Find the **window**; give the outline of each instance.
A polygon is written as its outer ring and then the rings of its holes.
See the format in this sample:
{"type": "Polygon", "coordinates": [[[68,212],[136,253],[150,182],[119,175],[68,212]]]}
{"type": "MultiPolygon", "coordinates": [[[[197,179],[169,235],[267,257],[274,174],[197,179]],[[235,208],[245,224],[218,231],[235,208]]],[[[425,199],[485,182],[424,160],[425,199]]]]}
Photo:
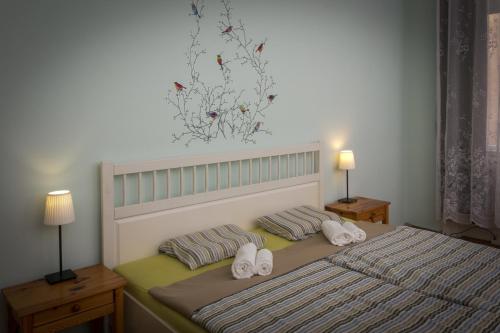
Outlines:
{"type": "Polygon", "coordinates": [[[500,53],[499,49],[500,43],[500,13],[496,13],[488,15],[488,59],[487,68],[488,72],[487,85],[487,147],[489,151],[499,151],[498,136],[498,124],[500,93],[500,87],[499,83],[500,79],[500,53]]]}

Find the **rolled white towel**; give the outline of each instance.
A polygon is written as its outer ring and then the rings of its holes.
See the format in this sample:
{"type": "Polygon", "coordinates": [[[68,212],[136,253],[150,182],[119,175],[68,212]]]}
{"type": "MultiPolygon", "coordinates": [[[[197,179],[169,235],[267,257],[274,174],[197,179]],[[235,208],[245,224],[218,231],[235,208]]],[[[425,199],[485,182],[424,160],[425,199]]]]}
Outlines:
{"type": "Polygon", "coordinates": [[[262,249],[257,252],[256,258],[255,269],[255,273],[259,275],[264,276],[271,274],[273,267],[273,255],[271,251],[267,249],[262,249]]]}
{"type": "Polygon", "coordinates": [[[366,232],[357,226],[353,223],[349,221],[347,221],[342,224],[342,226],[352,234],[355,243],[356,242],[361,242],[366,240],[366,232]]]}
{"type": "Polygon", "coordinates": [[[338,221],[327,220],[322,222],[322,231],[325,236],[333,245],[342,246],[346,245],[354,241],[353,235],[342,226],[338,221]]]}
{"type": "Polygon", "coordinates": [[[257,251],[257,246],[253,243],[247,243],[239,248],[237,252],[234,260],[231,267],[231,270],[234,278],[239,279],[243,279],[252,277],[254,273],[255,269],[255,263],[257,251]]]}

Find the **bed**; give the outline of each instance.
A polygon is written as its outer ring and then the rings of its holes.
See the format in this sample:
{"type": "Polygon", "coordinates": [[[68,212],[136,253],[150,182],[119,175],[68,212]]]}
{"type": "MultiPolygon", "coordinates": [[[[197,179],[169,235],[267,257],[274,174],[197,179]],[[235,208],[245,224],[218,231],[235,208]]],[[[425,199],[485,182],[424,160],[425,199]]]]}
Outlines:
{"type": "MultiPolygon", "coordinates": [[[[127,292],[129,296],[140,302],[165,323],[169,322],[173,329],[180,332],[206,332],[202,328],[185,318],[177,312],[155,300],[148,292],[152,287],[169,285],[179,281],[185,280],[212,270],[222,267],[226,267],[231,264],[232,259],[227,259],[215,264],[205,266],[194,271],[189,270],[186,266],[174,258],[160,254],[123,264],[116,267],[115,271],[125,277],[128,281],[127,292]],[[148,272],[148,274],[143,274],[143,272],[148,272]]],[[[292,242],[271,234],[260,228],[251,230],[263,235],[267,238],[266,247],[273,251],[285,248],[291,245],[292,242]]]]}
{"type": "Polygon", "coordinates": [[[126,289],[126,326],[128,332],[143,331],[173,332],[310,331],[468,331],[488,332],[500,330],[500,254],[497,250],[461,242],[442,235],[405,227],[394,230],[393,226],[379,226],[369,223],[359,225],[369,233],[369,240],[361,244],[333,250],[320,234],[299,242],[291,242],[255,227],[255,221],[258,217],[302,205],[323,207],[323,151],[319,143],[281,148],[120,164],[102,162],[102,179],[103,263],[126,277],[129,283],[126,289]],[[267,279],[253,279],[239,285],[227,276],[230,258],[192,271],[175,259],[158,253],[158,247],[165,239],[231,222],[266,236],[266,246],[275,253],[276,274],[267,279]],[[459,288],[448,288],[452,280],[459,288]]]}

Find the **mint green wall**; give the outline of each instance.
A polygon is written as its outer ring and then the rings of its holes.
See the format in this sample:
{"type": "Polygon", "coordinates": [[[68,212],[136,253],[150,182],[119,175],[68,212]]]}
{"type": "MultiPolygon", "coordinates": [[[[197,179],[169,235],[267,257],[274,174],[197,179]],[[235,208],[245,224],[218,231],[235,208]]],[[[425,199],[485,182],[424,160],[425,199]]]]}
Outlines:
{"type": "Polygon", "coordinates": [[[436,1],[404,1],[404,25],[403,56],[405,60],[405,65],[402,72],[404,85],[403,92],[404,109],[402,126],[403,130],[403,192],[404,196],[403,205],[403,222],[409,222],[421,226],[434,229],[440,229],[435,217],[435,165],[436,83],[436,1]]]}
{"type": "MultiPolygon", "coordinates": [[[[256,145],[244,145],[234,141],[218,141],[208,145],[196,142],[188,148],[169,142],[174,129],[182,129],[172,120],[171,111],[163,99],[173,82],[185,74],[183,54],[192,17],[186,15],[191,1],[23,1],[3,1],[0,10],[0,151],[2,158],[0,224],[0,287],[40,277],[57,269],[57,231],[42,224],[44,196],[50,190],[66,188],[73,192],[77,221],[63,228],[65,262],[68,267],[80,267],[100,261],[100,209],[98,163],[104,159],[118,162],[180,155],[286,145],[321,140],[331,149],[332,158],[326,158],[326,199],[330,201],[345,194],[344,174],[333,170],[333,151],[349,147],[356,153],[357,167],[351,174],[351,193],[391,200],[391,222],[427,223],[432,214],[433,160],[434,66],[434,14],[431,0],[370,0],[255,1],[233,0],[236,15],[242,17],[252,37],[268,37],[265,54],[270,61],[269,69],[277,82],[278,97],[265,122],[274,135],[260,137],[256,145]]],[[[217,20],[218,1],[207,0],[207,19],[217,20]]],[[[4,323],[3,304],[0,308],[0,326],[4,323]]],[[[218,37],[214,35],[205,40],[208,46],[218,37]]]]}

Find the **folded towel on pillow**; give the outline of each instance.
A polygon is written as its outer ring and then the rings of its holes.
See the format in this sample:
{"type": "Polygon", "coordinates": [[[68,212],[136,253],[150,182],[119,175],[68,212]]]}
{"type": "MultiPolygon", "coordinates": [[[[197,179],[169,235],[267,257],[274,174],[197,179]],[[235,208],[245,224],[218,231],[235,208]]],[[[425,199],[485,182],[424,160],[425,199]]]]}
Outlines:
{"type": "Polygon", "coordinates": [[[253,243],[247,243],[239,248],[237,252],[234,260],[231,267],[232,274],[235,279],[243,279],[252,277],[254,275],[255,267],[255,263],[257,252],[257,246],[253,243]]]}
{"type": "Polygon", "coordinates": [[[346,229],[337,221],[327,220],[322,222],[322,231],[325,236],[333,245],[342,246],[346,245],[354,241],[353,235],[346,229]]]}
{"type": "Polygon", "coordinates": [[[262,249],[257,252],[255,266],[255,273],[259,275],[264,276],[271,274],[273,267],[273,255],[271,251],[267,249],[262,249]]]}
{"type": "Polygon", "coordinates": [[[354,224],[354,223],[347,221],[342,224],[344,228],[352,234],[354,242],[361,242],[366,240],[366,232],[354,224]]]}

